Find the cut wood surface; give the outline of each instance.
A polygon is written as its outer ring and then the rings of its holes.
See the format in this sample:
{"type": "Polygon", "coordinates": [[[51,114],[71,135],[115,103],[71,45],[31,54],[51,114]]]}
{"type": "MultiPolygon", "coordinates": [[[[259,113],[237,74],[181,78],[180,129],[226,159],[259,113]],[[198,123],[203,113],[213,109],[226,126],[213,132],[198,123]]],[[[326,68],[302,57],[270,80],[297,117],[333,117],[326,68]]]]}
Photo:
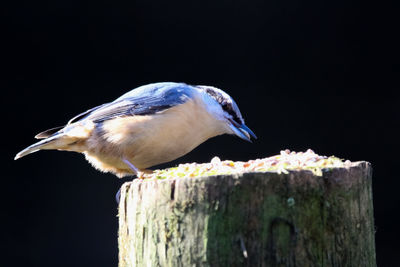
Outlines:
{"type": "Polygon", "coordinates": [[[119,209],[119,267],[132,266],[376,266],[371,180],[371,165],[367,162],[348,163],[346,167],[322,169],[322,177],[308,170],[297,170],[286,173],[270,172],[257,172],[190,178],[146,179],[137,179],[122,185],[119,209]]]}

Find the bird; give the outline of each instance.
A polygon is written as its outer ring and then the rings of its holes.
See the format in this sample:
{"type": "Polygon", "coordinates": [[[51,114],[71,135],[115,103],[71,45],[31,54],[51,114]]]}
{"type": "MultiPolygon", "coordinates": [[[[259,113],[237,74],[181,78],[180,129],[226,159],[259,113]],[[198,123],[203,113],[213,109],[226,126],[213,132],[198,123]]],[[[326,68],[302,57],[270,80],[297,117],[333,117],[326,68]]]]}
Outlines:
{"type": "Polygon", "coordinates": [[[245,125],[244,120],[236,103],[226,92],[213,86],[195,85],[189,85],[185,83],[167,82],[160,82],[140,86],[124,94],[113,101],[90,109],[74,117],[64,126],[49,129],[36,135],[35,138],[42,140],[27,147],[17,154],[14,159],[16,160],[39,150],[59,150],[83,153],[88,161],[99,171],[112,173],[120,178],[131,175],[141,176],[151,167],[174,160],[190,152],[196,147],[210,138],[224,134],[231,134],[250,142],[252,138],[257,139],[256,135],[245,125]]]}

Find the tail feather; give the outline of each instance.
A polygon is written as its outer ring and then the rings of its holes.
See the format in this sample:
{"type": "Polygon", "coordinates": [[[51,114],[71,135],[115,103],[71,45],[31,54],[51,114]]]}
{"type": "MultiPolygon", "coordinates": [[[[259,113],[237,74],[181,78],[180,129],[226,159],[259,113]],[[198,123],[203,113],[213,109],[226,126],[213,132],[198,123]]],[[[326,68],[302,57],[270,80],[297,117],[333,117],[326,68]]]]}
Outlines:
{"type": "Polygon", "coordinates": [[[35,136],[36,139],[42,139],[47,138],[58,132],[60,130],[64,128],[66,126],[60,126],[58,127],[54,127],[56,128],[49,129],[40,133],[35,136]]]}
{"type": "Polygon", "coordinates": [[[16,160],[27,155],[43,149],[62,149],[66,147],[70,142],[71,144],[71,138],[65,138],[66,136],[62,134],[58,134],[42,140],[36,143],[31,145],[18,153],[15,157],[14,160],[16,160]]]}

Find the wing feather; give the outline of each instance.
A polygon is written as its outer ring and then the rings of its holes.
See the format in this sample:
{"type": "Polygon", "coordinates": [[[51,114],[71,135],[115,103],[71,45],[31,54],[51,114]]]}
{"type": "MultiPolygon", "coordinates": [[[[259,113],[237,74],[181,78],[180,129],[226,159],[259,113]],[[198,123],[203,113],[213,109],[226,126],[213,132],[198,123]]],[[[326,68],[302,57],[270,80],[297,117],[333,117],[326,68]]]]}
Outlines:
{"type": "Polygon", "coordinates": [[[140,87],[129,92],[112,102],[96,107],[78,115],[69,121],[69,124],[84,119],[88,119],[96,123],[102,122],[116,117],[131,116],[146,115],[158,113],[177,105],[185,103],[189,99],[191,98],[195,89],[191,86],[181,83],[157,83],[140,87]]]}

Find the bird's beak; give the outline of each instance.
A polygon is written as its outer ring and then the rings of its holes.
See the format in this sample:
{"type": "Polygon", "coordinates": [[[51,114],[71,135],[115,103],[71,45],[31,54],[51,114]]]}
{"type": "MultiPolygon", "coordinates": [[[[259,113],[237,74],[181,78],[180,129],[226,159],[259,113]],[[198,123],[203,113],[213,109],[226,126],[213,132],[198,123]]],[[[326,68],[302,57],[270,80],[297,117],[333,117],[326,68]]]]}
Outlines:
{"type": "Polygon", "coordinates": [[[245,124],[239,124],[236,122],[232,120],[230,120],[231,124],[230,125],[231,130],[235,133],[234,134],[240,138],[249,142],[251,142],[251,137],[253,137],[255,139],[257,139],[256,135],[254,134],[252,130],[248,128],[245,124]]]}

